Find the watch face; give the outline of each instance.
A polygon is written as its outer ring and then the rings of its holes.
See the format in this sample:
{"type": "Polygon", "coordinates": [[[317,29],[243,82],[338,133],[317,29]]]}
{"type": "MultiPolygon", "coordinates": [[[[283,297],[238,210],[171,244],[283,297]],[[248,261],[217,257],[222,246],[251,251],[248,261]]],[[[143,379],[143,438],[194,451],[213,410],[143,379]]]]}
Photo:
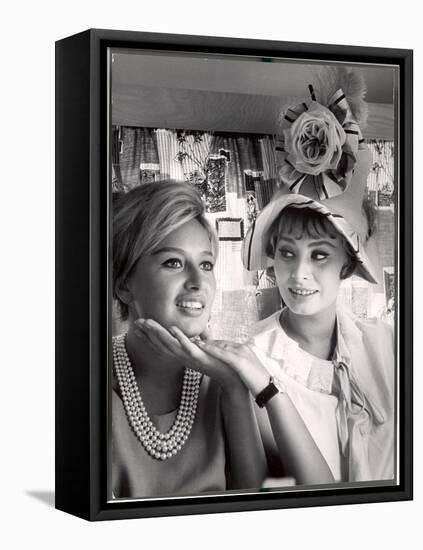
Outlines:
{"type": "Polygon", "coordinates": [[[283,384],[278,380],[273,377],[271,377],[268,384],[256,397],[256,402],[259,407],[264,407],[267,403],[272,398],[279,393],[286,393],[286,390],[283,384]]]}

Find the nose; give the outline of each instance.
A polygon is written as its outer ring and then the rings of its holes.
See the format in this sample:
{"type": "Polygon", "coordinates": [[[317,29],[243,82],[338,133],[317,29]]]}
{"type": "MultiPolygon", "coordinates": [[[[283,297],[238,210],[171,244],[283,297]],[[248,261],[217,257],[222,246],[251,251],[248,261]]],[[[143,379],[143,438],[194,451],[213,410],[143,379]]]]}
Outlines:
{"type": "Polygon", "coordinates": [[[310,263],[307,258],[302,258],[300,257],[293,268],[292,276],[295,281],[301,281],[310,279],[311,275],[311,267],[310,263]]]}
{"type": "Polygon", "coordinates": [[[202,286],[203,281],[203,277],[201,269],[196,266],[192,265],[187,267],[187,275],[185,283],[185,287],[189,290],[200,290],[202,286]]]}

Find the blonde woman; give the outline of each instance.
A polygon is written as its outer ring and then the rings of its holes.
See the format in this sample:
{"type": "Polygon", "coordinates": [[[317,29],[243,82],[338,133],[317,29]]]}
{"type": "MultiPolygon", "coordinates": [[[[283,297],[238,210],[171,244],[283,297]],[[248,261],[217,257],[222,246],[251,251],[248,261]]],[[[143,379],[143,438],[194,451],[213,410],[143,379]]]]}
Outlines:
{"type": "Polygon", "coordinates": [[[151,319],[166,330],[175,326],[190,342],[206,332],[216,285],[214,272],[217,250],[216,236],[204,216],[204,206],[195,189],[187,184],[164,181],[143,185],[114,199],[113,230],[113,291],[122,319],[128,321],[128,332],[113,338],[112,441],[112,487],[114,498],[183,495],[230,489],[259,487],[264,476],[264,455],[249,393],[232,369],[212,367],[213,380],[208,375],[207,367],[200,373],[191,369],[186,356],[173,354],[162,345],[156,345],[136,323],[139,318],[151,319]]]}

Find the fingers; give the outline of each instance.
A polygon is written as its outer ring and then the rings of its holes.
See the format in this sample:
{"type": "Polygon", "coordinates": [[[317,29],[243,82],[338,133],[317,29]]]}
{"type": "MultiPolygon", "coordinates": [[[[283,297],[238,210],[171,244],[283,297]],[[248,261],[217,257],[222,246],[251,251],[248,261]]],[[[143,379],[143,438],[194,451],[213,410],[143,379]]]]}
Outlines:
{"type": "Polygon", "coordinates": [[[206,353],[227,365],[228,368],[233,370],[243,383],[250,391],[254,396],[265,386],[269,376],[265,368],[260,362],[254,352],[248,344],[239,344],[222,341],[215,341],[211,342],[199,343],[199,345],[206,353]]]}
{"type": "Polygon", "coordinates": [[[188,358],[189,358],[193,361],[202,363],[206,362],[207,358],[205,354],[199,346],[201,340],[199,339],[191,341],[178,327],[174,326],[170,329],[171,334],[173,334],[176,339],[181,347],[185,352],[188,358]]]}
{"type": "Polygon", "coordinates": [[[208,329],[205,329],[200,335],[200,339],[204,341],[208,341],[210,338],[210,333],[208,329]]]}
{"type": "Polygon", "coordinates": [[[248,354],[250,350],[248,346],[244,344],[241,344],[224,340],[210,340],[206,342],[206,343],[228,353],[238,355],[236,356],[244,355],[248,354]]]}
{"type": "Polygon", "coordinates": [[[239,347],[235,344],[223,341],[218,341],[215,340],[206,342],[202,341],[198,342],[198,346],[208,354],[218,360],[232,367],[237,370],[240,357],[239,352],[239,347]]]}
{"type": "Polygon", "coordinates": [[[134,324],[140,329],[157,353],[173,357],[186,366],[203,373],[215,379],[224,387],[233,388],[235,383],[239,383],[239,377],[245,378],[241,371],[245,371],[251,361],[252,350],[246,345],[220,340],[203,340],[199,338],[192,340],[185,335],[182,330],[175,326],[166,329],[154,320],[138,319],[134,324]]]}
{"type": "Polygon", "coordinates": [[[138,319],[135,323],[145,336],[154,348],[157,353],[166,354],[172,356],[189,366],[198,370],[198,364],[204,363],[206,358],[205,354],[177,327],[172,327],[168,330],[153,319],[138,319]]]}
{"type": "MultiPolygon", "coordinates": [[[[170,329],[178,340],[186,354],[192,368],[205,374],[214,379],[225,388],[233,387],[234,383],[234,373],[227,361],[222,361],[217,355],[213,355],[208,353],[207,343],[199,339],[194,342],[190,341],[182,331],[175,326],[170,329]]],[[[238,376],[236,380],[238,383],[238,376]]]]}
{"type": "Polygon", "coordinates": [[[168,330],[155,321],[151,319],[146,320],[142,319],[138,319],[135,323],[145,336],[149,342],[158,352],[163,353],[164,351],[179,356],[181,352],[181,347],[177,339],[176,339],[170,334],[168,330]]]}

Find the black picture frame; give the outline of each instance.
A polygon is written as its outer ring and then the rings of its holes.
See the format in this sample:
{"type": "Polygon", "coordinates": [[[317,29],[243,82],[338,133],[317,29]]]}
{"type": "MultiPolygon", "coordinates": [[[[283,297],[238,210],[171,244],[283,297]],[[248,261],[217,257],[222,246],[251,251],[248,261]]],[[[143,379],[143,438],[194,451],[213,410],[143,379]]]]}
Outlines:
{"type": "Polygon", "coordinates": [[[413,54],[412,50],[268,41],[92,29],[56,42],[56,433],[56,508],[91,521],[100,520],[348,504],[410,500],[413,494],[413,467],[412,318],[413,310],[412,277],[412,245],[413,81],[413,54]],[[270,491],[257,494],[243,493],[135,501],[107,501],[108,410],[107,397],[108,324],[110,291],[107,275],[109,260],[109,210],[108,189],[104,183],[108,177],[108,103],[107,88],[108,68],[107,53],[109,48],[116,48],[258,56],[264,59],[277,56],[289,59],[332,61],[396,65],[399,69],[398,131],[399,145],[398,237],[399,263],[398,314],[398,379],[400,400],[398,414],[399,484],[392,486],[371,486],[328,488],[310,488],[306,491],[279,493],[270,491]]]}

